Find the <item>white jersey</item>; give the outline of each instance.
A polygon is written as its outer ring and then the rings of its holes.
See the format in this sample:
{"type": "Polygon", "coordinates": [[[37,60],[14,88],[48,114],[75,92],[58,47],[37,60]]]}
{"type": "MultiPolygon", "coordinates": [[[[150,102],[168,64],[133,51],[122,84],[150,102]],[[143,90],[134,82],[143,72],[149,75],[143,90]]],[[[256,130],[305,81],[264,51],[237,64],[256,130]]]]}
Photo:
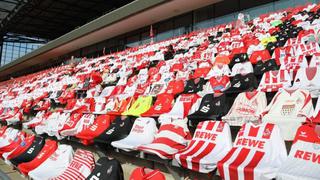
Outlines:
{"type": "Polygon", "coordinates": [[[227,75],[228,77],[231,73],[231,71],[228,65],[226,64],[221,64],[219,63],[212,67],[208,74],[207,73],[206,79],[210,79],[212,77],[223,76],[227,75]]]}
{"type": "Polygon", "coordinates": [[[219,173],[222,178],[226,180],[232,180],[236,179],[243,180],[254,180],[252,179],[261,180],[268,180],[276,177],[276,173],[283,163],[287,157],[287,154],[285,144],[280,133],[280,129],[276,125],[268,123],[263,123],[259,125],[255,125],[251,123],[248,123],[243,125],[239,131],[235,141],[233,147],[226,156],[219,161],[217,166],[219,173]]]}
{"type": "Polygon", "coordinates": [[[292,87],[308,90],[313,98],[318,97],[320,94],[320,68],[318,67],[312,67],[310,68],[300,68],[298,71],[296,76],[292,87]]]}
{"type": "Polygon", "coordinates": [[[170,121],[173,119],[183,119],[188,115],[192,113],[193,113],[196,108],[192,106],[197,106],[197,104],[200,104],[200,97],[196,94],[181,94],[177,99],[170,112],[162,114],[159,117],[159,122],[163,122],[170,121]]]}
{"type": "Polygon", "coordinates": [[[28,176],[35,180],[43,180],[50,179],[56,177],[60,175],[65,171],[72,160],[73,158],[73,150],[71,146],[69,145],[59,145],[56,151],[46,160],[39,166],[33,170],[28,173],[28,176]]]}
{"type": "Polygon", "coordinates": [[[187,148],[182,151],[178,153],[174,156],[177,162],[182,166],[186,168],[191,169],[198,172],[207,173],[213,171],[216,167],[217,162],[225,156],[229,151],[232,147],[231,133],[228,124],[220,121],[204,121],[199,123],[192,139],[187,148]]]}
{"type": "Polygon", "coordinates": [[[12,128],[8,127],[10,128],[7,128],[2,136],[0,136],[0,148],[3,147],[4,147],[11,144],[14,139],[18,136],[19,132],[19,130],[12,128]]]}
{"type": "Polygon", "coordinates": [[[93,124],[95,117],[93,114],[83,114],[79,121],[78,121],[76,125],[69,129],[67,129],[60,131],[60,135],[63,136],[74,136],[81,132],[84,128],[92,124],[93,124]]]}
{"type": "Polygon", "coordinates": [[[49,121],[48,120],[47,129],[44,131],[50,136],[54,136],[58,138],[56,139],[62,139],[62,138],[59,133],[59,132],[63,127],[65,123],[70,117],[70,113],[62,113],[60,114],[59,114],[58,118],[54,120],[53,119],[49,121]]]}
{"type": "Polygon", "coordinates": [[[158,130],[155,120],[152,118],[137,118],[134,123],[129,135],[125,138],[118,141],[112,141],[111,145],[117,148],[125,150],[125,151],[136,150],[137,146],[144,145],[152,143],[158,130]]]}
{"type": "Polygon", "coordinates": [[[156,137],[152,143],[145,145],[138,146],[138,150],[140,150],[149,153],[158,155],[160,158],[165,159],[172,159],[174,154],[175,154],[186,147],[187,143],[191,138],[191,136],[186,122],[182,120],[176,120],[170,123],[163,123],[160,127],[158,132],[155,137],[156,137]]]}
{"type": "Polygon", "coordinates": [[[231,77],[232,76],[236,76],[234,75],[240,74],[244,75],[246,74],[253,73],[253,67],[251,63],[252,62],[247,61],[249,62],[237,63],[232,67],[231,77]]]}
{"type": "Polygon", "coordinates": [[[243,92],[238,95],[229,111],[227,115],[225,115],[222,119],[232,126],[241,126],[245,123],[259,120],[259,116],[262,111],[266,108],[267,104],[267,100],[265,92],[257,91],[253,91],[255,92],[243,92]]]}
{"type": "Polygon", "coordinates": [[[275,96],[262,114],[264,122],[268,122],[277,124],[280,128],[283,136],[285,140],[293,140],[296,131],[301,124],[301,123],[305,122],[307,117],[311,117],[313,114],[313,107],[311,97],[309,92],[305,90],[298,89],[294,90],[288,89],[284,89],[278,92],[275,96]]]}
{"type": "Polygon", "coordinates": [[[42,134],[46,133],[49,129],[49,127],[50,123],[54,123],[57,122],[60,115],[60,112],[55,112],[51,114],[46,120],[42,121],[41,122],[40,124],[35,127],[35,132],[38,134],[42,134]]]}
{"type": "Polygon", "coordinates": [[[278,172],[277,179],[282,180],[315,180],[319,179],[320,165],[320,141],[319,136],[316,132],[316,125],[302,125],[298,130],[296,134],[294,142],[292,146],[288,157],[278,172]]]}
{"type": "Polygon", "coordinates": [[[272,92],[277,91],[282,88],[286,88],[291,87],[291,77],[287,70],[276,70],[274,71],[269,71],[264,73],[259,85],[258,90],[268,92],[272,92]]]}

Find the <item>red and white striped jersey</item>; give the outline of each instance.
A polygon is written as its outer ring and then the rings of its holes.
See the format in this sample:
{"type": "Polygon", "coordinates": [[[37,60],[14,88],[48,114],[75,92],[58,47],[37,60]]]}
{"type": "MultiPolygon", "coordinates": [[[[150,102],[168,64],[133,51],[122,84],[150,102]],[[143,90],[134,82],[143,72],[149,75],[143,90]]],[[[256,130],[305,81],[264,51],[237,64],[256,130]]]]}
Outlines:
{"type": "Polygon", "coordinates": [[[187,142],[191,139],[191,135],[188,128],[187,123],[186,121],[180,120],[176,120],[170,123],[163,123],[160,127],[158,132],[155,136],[155,138],[151,144],[143,145],[138,147],[137,149],[145,152],[158,155],[160,158],[165,159],[172,159],[174,154],[185,148],[186,148],[187,142]]]}
{"type": "Polygon", "coordinates": [[[66,123],[71,124],[72,124],[72,126],[66,125],[68,126],[64,126],[64,129],[59,133],[63,136],[74,136],[81,132],[84,129],[89,126],[93,124],[95,117],[95,115],[91,114],[83,114],[80,119],[79,121],[69,121],[66,123]]]}
{"type": "Polygon", "coordinates": [[[286,159],[287,155],[285,144],[280,133],[280,129],[276,125],[268,123],[263,123],[259,125],[255,125],[251,123],[246,123],[248,124],[244,124],[238,133],[233,147],[226,156],[219,161],[217,165],[218,170],[221,177],[226,180],[233,180],[237,179],[242,180],[251,180],[255,179],[259,180],[266,179],[271,179],[276,177],[276,173],[286,159]]]}
{"type": "Polygon", "coordinates": [[[218,161],[224,157],[229,151],[232,147],[231,134],[230,129],[228,124],[220,121],[203,121],[198,124],[193,137],[187,148],[182,151],[178,153],[174,156],[178,163],[182,166],[186,168],[191,169],[198,172],[207,173],[214,170],[218,161]]]}
{"type": "Polygon", "coordinates": [[[319,179],[320,165],[320,144],[319,131],[319,125],[302,125],[298,130],[296,134],[294,142],[292,146],[288,157],[281,167],[278,172],[277,179],[282,180],[299,180],[303,179],[314,180],[319,179]]]}
{"type": "Polygon", "coordinates": [[[281,67],[280,65],[280,69],[282,69],[292,71],[296,71],[300,68],[304,67],[304,68],[308,67],[308,64],[306,59],[305,56],[301,55],[300,55],[296,57],[288,56],[284,57],[286,58],[280,59],[281,67]]]}
{"type": "Polygon", "coordinates": [[[227,115],[225,115],[222,119],[232,126],[241,126],[245,123],[259,120],[259,116],[262,111],[266,108],[267,104],[267,100],[265,92],[258,91],[255,91],[251,92],[243,92],[238,95],[229,111],[227,115]]]}
{"type": "Polygon", "coordinates": [[[94,157],[92,153],[92,152],[80,149],[75,152],[73,159],[70,163],[68,167],[62,174],[57,177],[56,177],[51,180],[85,180],[91,173],[95,165],[94,157]]]}
{"type": "Polygon", "coordinates": [[[273,60],[274,58],[279,66],[280,63],[280,59],[282,59],[289,55],[293,55],[291,56],[295,55],[295,51],[293,47],[292,46],[289,46],[285,47],[277,47],[274,51],[274,52],[272,56],[273,60]]]}
{"type": "Polygon", "coordinates": [[[313,107],[310,93],[308,91],[300,89],[284,89],[278,92],[267,107],[261,114],[263,117],[262,121],[273,123],[278,125],[285,140],[293,140],[295,135],[296,131],[301,124],[306,121],[306,117],[307,119],[313,115],[313,107]]]}
{"type": "Polygon", "coordinates": [[[277,91],[282,88],[287,88],[291,86],[291,77],[287,70],[276,70],[274,71],[269,71],[264,73],[259,85],[258,90],[268,92],[272,92],[277,91]]]}
{"type": "Polygon", "coordinates": [[[297,55],[302,55],[306,56],[313,55],[315,53],[316,53],[320,52],[320,49],[318,43],[314,42],[310,42],[306,44],[302,43],[298,45],[297,50],[297,55]]]}

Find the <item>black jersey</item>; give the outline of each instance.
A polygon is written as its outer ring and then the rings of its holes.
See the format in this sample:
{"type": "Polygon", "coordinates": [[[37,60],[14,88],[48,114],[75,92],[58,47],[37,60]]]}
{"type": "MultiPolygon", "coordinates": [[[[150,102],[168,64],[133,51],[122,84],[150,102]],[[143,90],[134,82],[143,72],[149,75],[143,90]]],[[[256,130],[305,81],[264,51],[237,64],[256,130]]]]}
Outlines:
{"type": "Polygon", "coordinates": [[[257,75],[261,75],[268,71],[276,70],[280,69],[279,68],[275,60],[276,59],[270,59],[266,61],[258,61],[254,68],[254,74],[257,75]]]}
{"type": "Polygon", "coordinates": [[[195,78],[197,79],[192,79],[188,80],[185,86],[184,91],[185,94],[191,94],[199,92],[203,90],[203,86],[206,84],[206,80],[203,78],[195,78]]]}
{"type": "Polygon", "coordinates": [[[123,116],[118,116],[110,125],[106,130],[94,139],[95,142],[101,142],[109,144],[113,141],[116,141],[125,138],[130,132],[133,125],[134,120],[132,118],[123,116]]]}
{"type": "Polygon", "coordinates": [[[232,67],[237,63],[241,63],[249,61],[249,57],[248,57],[247,53],[238,53],[240,54],[235,54],[232,59],[230,63],[229,64],[230,67],[232,67]]]}
{"type": "Polygon", "coordinates": [[[238,74],[235,76],[233,78],[231,82],[231,87],[225,92],[228,93],[237,93],[247,91],[251,91],[257,88],[258,87],[258,83],[256,78],[253,73],[251,73],[244,75],[238,74]]]}
{"type": "Polygon", "coordinates": [[[111,160],[106,157],[101,157],[96,163],[95,167],[92,172],[86,179],[89,180],[122,180],[124,179],[123,175],[123,171],[121,165],[118,160],[114,159],[111,159],[111,160]]]}
{"type": "Polygon", "coordinates": [[[199,107],[197,111],[192,114],[188,115],[188,119],[191,120],[215,120],[219,117],[223,116],[224,115],[228,112],[229,109],[226,101],[226,95],[224,94],[218,94],[220,93],[215,94],[211,93],[213,94],[206,94],[202,99],[199,107]]]}
{"type": "Polygon", "coordinates": [[[28,149],[26,149],[23,153],[18,156],[14,158],[10,159],[10,162],[16,166],[17,166],[21,163],[32,161],[39,153],[42,149],[45,143],[45,139],[42,137],[36,137],[33,142],[28,149]]]}

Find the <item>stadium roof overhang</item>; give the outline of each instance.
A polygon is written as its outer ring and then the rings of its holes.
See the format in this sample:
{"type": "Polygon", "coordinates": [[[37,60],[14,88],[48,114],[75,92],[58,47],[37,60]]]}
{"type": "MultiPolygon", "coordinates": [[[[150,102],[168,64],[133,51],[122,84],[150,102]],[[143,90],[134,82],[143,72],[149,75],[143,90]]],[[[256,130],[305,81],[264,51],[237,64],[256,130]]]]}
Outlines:
{"type": "Polygon", "coordinates": [[[125,33],[168,18],[182,14],[186,12],[211,4],[221,1],[219,0],[198,0],[194,1],[188,0],[137,0],[118,9],[100,17],[66,34],[50,42],[38,49],[10,63],[5,65],[0,68],[0,80],[8,79],[12,74],[37,65],[49,62],[53,59],[81,48],[125,33]]]}

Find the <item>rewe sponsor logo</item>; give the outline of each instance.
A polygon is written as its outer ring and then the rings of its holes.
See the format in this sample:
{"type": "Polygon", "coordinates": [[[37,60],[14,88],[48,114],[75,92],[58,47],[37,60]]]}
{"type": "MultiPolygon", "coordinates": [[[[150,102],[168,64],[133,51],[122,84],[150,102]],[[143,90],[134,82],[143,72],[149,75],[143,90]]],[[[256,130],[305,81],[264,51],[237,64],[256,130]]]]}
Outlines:
{"type": "Polygon", "coordinates": [[[197,131],[195,134],[195,138],[199,138],[208,140],[212,140],[212,141],[216,140],[217,134],[205,132],[201,132],[197,131]]]}
{"type": "Polygon", "coordinates": [[[295,153],[294,157],[300,159],[306,160],[307,161],[311,161],[311,162],[320,164],[320,154],[315,153],[311,152],[304,151],[300,150],[297,150],[295,153]]]}
{"type": "Polygon", "coordinates": [[[253,147],[261,149],[265,148],[264,147],[265,141],[258,140],[245,138],[240,138],[236,141],[236,145],[244,146],[249,147],[253,147]]]}

